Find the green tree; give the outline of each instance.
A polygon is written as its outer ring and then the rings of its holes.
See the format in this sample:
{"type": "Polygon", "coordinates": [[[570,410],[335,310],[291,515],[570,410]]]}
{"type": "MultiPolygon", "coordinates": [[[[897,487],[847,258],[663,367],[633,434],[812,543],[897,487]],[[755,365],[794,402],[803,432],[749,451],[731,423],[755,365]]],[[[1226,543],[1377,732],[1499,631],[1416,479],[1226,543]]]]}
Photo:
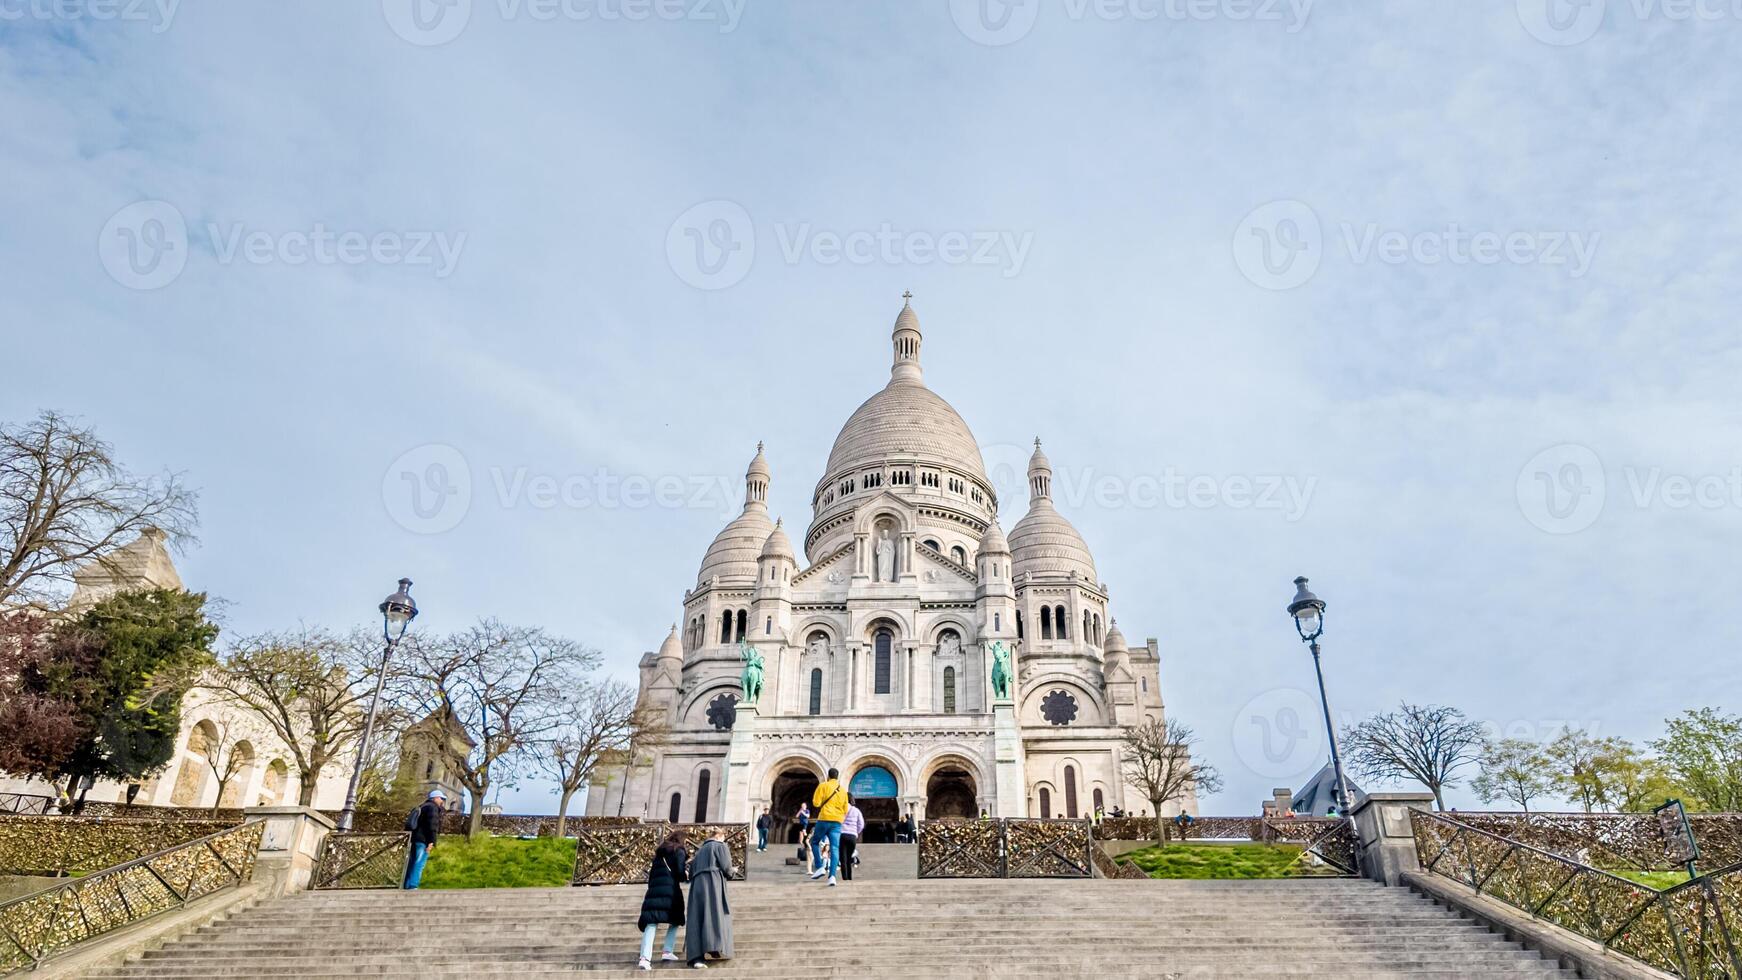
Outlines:
{"type": "Polygon", "coordinates": [[[1615,807],[1621,768],[1634,764],[1639,756],[1638,749],[1625,739],[1614,737],[1598,739],[1585,730],[1567,727],[1544,751],[1553,772],[1554,789],[1580,804],[1586,813],[1615,807]]]}
{"type": "Polygon", "coordinates": [[[1546,795],[1554,787],[1554,768],[1539,744],[1523,739],[1510,738],[1488,743],[1485,747],[1479,761],[1481,772],[1472,782],[1472,787],[1485,803],[1501,799],[1518,804],[1527,813],[1531,800],[1546,795]]]}
{"type": "Polygon", "coordinates": [[[1717,709],[1708,707],[1684,712],[1681,716],[1666,720],[1666,735],[1651,743],[1669,774],[1706,808],[1721,812],[1742,811],[1742,717],[1722,715],[1717,709]]]}
{"type": "Polygon", "coordinates": [[[1610,785],[1612,805],[1620,812],[1636,813],[1649,811],[1671,798],[1681,798],[1688,810],[1698,810],[1706,808],[1696,797],[1677,783],[1661,760],[1646,755],[1636,747],[1629,745],[1626,752],[1617,755],[1610,785]]]}
{"type": "Polygon", "coordinates": [[[162,768],[172,757],[179,732],[181,700],[212,660],[210,649],[219,629],[205,617],[205,594],[159,589],[118,593],[104,599],[58,628],[54,639],[52,660],[35,665],[23,682],[26,689],[70,705],[79,724],[79,739],[53,771],[37,773],[51,779],[85,777],[137,780],[162,768]]]}

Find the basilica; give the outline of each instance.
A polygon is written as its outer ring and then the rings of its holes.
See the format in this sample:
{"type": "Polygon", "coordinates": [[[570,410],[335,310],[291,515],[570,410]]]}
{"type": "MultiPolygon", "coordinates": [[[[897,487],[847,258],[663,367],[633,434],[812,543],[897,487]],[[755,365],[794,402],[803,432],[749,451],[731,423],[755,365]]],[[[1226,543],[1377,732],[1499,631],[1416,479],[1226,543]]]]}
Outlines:
{"type": "MultiPolygon", "coordinates": [[[[1121,773],[1121,737],[1126,728],[1163,717],[1157,642],[1131,648],[1117,626],[1087,543],[1053,501],[1051,464],[1037,441],[1028,468],[1029,508],[1006,536],[978,444],[961,416],[923,381],[919,319],[908,303],[895,319],[889,382],[854,411],[840,430],[813,493],[811,522],[799,542],[767,508],[772,469],[760,445],[746,473],[743,509],[712,541],[682,602],[682,621],[639,665],[640,696],[663,713],[670,729],[655,747],[635,747],[624,764],[602,769],[588,792],[587,814],[703,822],[748,820],[768,807],[781,840],[790,836],[796,813],[828,768],[838,768],[869,822],[868,838],[886,837],[898,817],[1080,817],[1102,808],[1146,813],[1149,804],[1121,773]],[[761,655],[766,678],[754,705],[743,699],[741,673],[747,648],[761,655]],[[1014,678],[1006,697],[995,697],[992,670],[996,646],[1013,653],[1014,678]]],[[[1196,812],[1189,797],[1169,807],[1196,812]]]]}

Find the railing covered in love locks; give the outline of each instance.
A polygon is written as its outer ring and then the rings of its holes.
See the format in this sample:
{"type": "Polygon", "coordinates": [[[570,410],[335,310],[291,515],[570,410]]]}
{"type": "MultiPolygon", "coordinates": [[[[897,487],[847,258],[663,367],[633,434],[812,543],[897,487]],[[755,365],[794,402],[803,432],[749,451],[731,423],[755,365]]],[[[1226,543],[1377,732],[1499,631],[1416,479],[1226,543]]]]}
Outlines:
{"type": "Polygon", "coordinates": [[[404,831],[378,833],[329,833],[321,842],[310,884],[310,889],[376,889],[399,888],[404,882],[408,866],[411,833],[404,831]]]}
{"type": "Polygon", "coordinates": [[[1030,877],[1085,878],[1094,876],[1095,846],[1088,821],[1014,818],[988,818],[965,820],[927,820],[920,825],[918,837],[918,866],[920,878],[997,878],[1030,877]]]}
{"type": "Polygon", "coordinates": [[[0,905],[0,975],[27,970],[78,945],[224,889],[237,886],[251,878],[264,827],[259,821],[223,830],[0,905]]]}
{"type": "Polygon", "coordinates": [[[723,830],[735,873],[732,879],[741,881],[747,874],[749,842],[748,826],[744,824],[678,824],[650,823],[631,826],[581,828],[576,831],[577,847],[576,862],[570,883],[578,885],[642,883],[646,881],[656,849],[674,831],[684,831],[686,852],[692,859],[698,847],[717,830],[723,830]]]}
{"type": "Polygon", "coordinates": [[[0,816],[0,874],[37,875],[66,875],[89,874],[235,826],[233,821],[118,819],[61,816],[5,815],[0,816]]]}
{"type": "Polygon", "coordinates": [[[1661,891],[1518,840],[1511,839],[1446,815],[1416,810],[1410,812],[1418,857],[1425,870],[1472,887],[1476,891],[1670,974],[1692,980],[1742,980],[1742,956],[1737,929],[1742,928],[1742,864],[1735,864],[1661,891]]]}

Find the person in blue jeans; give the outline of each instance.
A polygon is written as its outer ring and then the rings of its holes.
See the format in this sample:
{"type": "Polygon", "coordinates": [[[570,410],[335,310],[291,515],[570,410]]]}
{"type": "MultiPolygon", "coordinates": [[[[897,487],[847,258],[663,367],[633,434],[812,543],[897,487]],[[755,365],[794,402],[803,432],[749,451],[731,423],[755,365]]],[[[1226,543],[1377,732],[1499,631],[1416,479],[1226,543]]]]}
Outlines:
{"type": "Polygon", "coordinates": [[[419,888],[422,873],[430,853],[436,844],[445,807],[445,795],[441,789],[431,791],[428,798],[416,811],[411,841],[412,848],[403,885],[404,890],[414,890],[419,888]]]}
{"type": "Polygon", "coordinates": [[[829,768],[825,782],[820,785],[813,796],[812,802],[815,807],[817,820],[811,842],[814,870],[808,877],[819,880],[826,872],[829,886],[836,886],[839,869],[842,823],[847,813],[848,797],[846,788],[840,783],[838,769],[829,768]],[[829,845],[829,862],[826,868],[822,866],[821,847],[825,839],[829,845]]]}
{"type": "Polygon", "coordinates": [[[756,827],[758,834],[758,852],[765,852],[767,848],[767,843],[771,820],[770,810],[766,807],[756,821],[756,827]]]}

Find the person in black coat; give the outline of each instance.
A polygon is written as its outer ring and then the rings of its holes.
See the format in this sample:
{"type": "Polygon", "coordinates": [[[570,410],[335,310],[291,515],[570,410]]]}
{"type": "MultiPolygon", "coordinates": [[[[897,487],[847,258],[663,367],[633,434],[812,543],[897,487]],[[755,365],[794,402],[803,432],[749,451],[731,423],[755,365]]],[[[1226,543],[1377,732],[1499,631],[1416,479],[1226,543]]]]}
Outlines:
{"type": "Polygon", "coordinates": [[[404,890],[415,890],[419,888],[424,867],[438,840],[446,802],[445,793],[439,789],[431,791],[428,798],[411,816],[411,851],[403,884],[404,890]]]}
{"type": "Polygon", "coordinates": [[[643,932],[638,969],[652,970],[651,956],[658,925],[667,925],[662,961],[678,961],[675,949],[679,928],[685,924],[685,901],[681,885],[687,878],[686,871],[687,859],[685,831],[676,830],[657,849],[651,864],[637,928],[643,932]]]}

